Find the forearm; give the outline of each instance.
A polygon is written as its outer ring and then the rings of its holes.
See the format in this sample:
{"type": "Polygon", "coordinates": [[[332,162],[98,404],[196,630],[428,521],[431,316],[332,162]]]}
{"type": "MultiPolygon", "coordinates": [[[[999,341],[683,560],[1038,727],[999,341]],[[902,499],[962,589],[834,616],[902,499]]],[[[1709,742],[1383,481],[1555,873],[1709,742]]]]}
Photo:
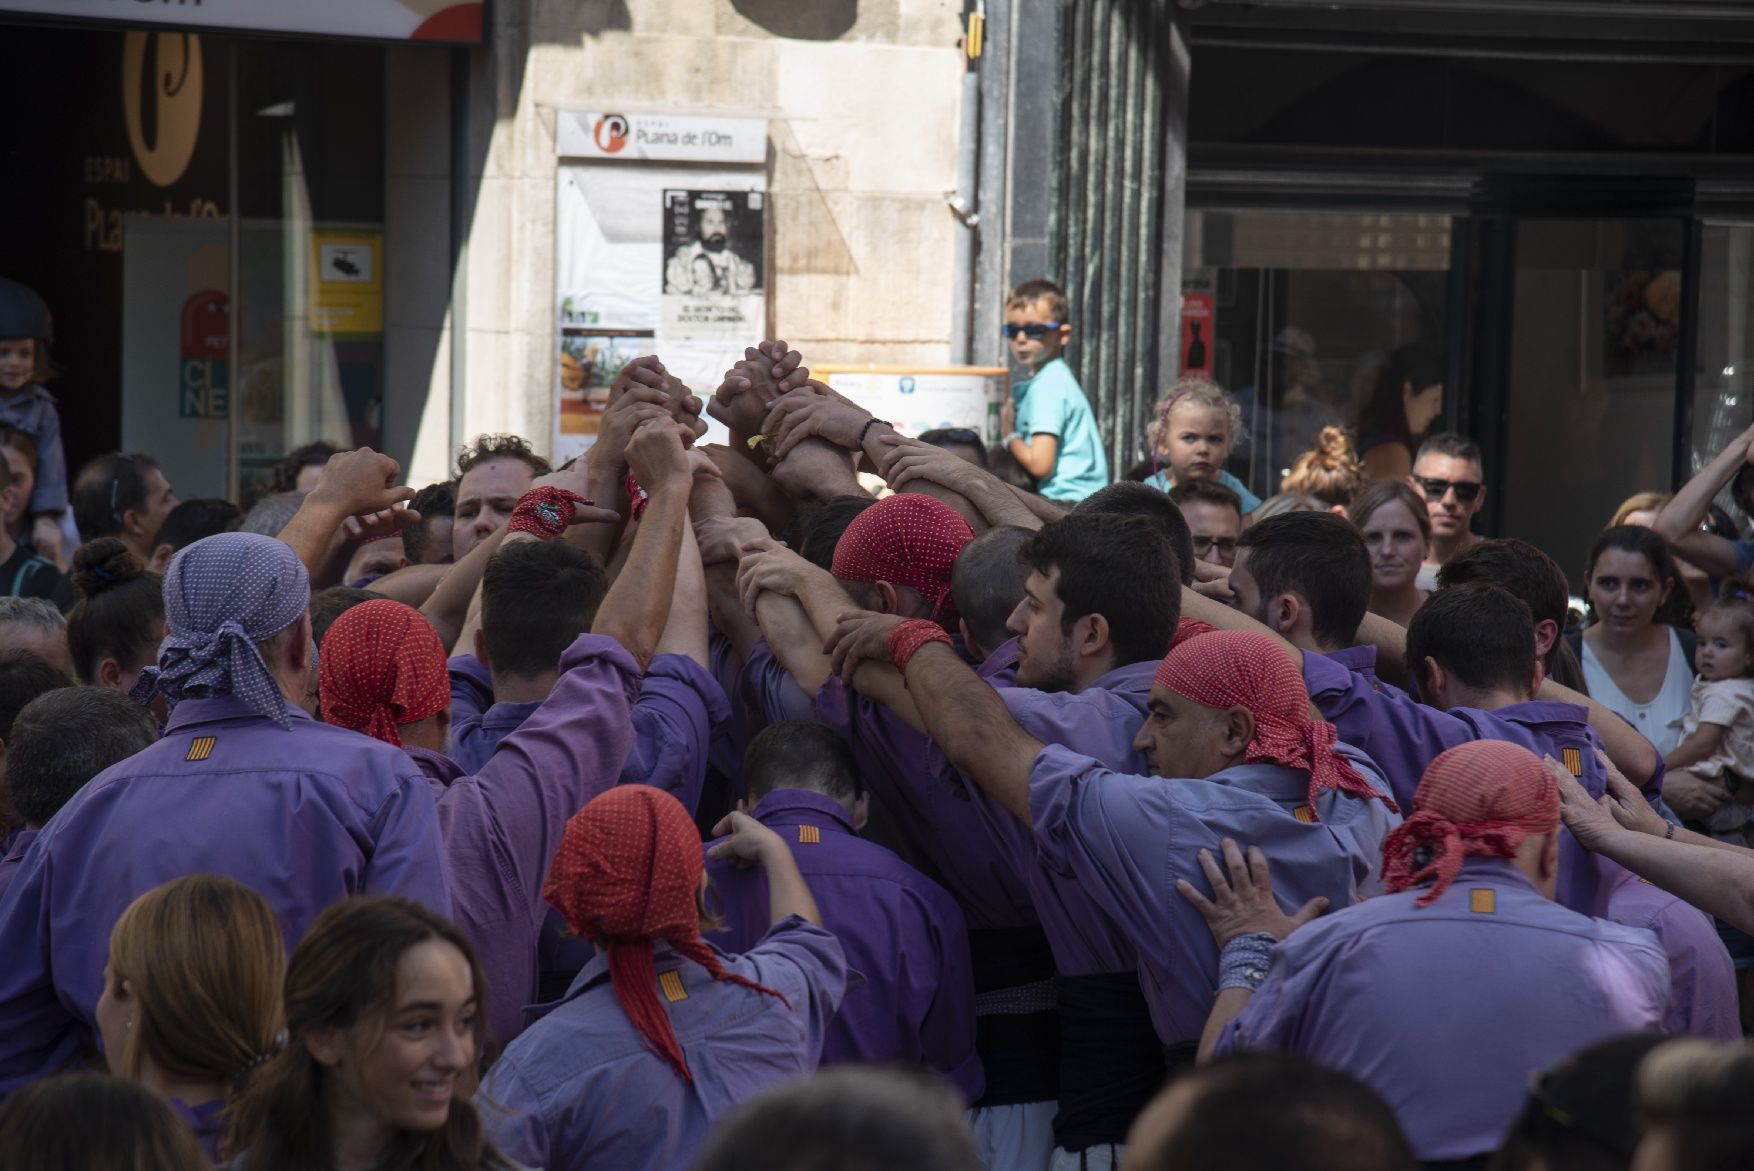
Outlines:
{"type": "Polygon", "coordinates": [[[1640,832],[1627,831],[1608,834],[1595,850],[1659,887],[1745,932],[1754,932],[1754,852],[1738,849],[1715,849],[1678,840],[1672,841],[1640,832]]]}
{"type": "Polygon", "coordinates": [[[692,525],[683,528],[674,591],[667,619],[657,645],[657,654],[678,654],[691,658],[703,668],[710,670],[709,641],[710,634],[704,572],[692,525]]]}
{"type": "Polygon", "coordinates": [[[842,616],[860,608],[831,575],[820,571],[806,573],[799,583],[797,597],[816,633],[819,646],[834,630],[842,616]]]}
{"type": "Polygon", "coordinates": [[[1249,1004],[1254,994],[1253,990],[1244,988],[1230,988],[1219,992],[1202,1032],[1199,1044],[1197,1059],[1199,1064],[1206,1064],[1212,1059],[1213,1053],[1225,1029],[1249,1004]]]}
{"type": "Polygon", "coordinates": [[[1010,486],[983,471],[967,495],[970,502],[980,513],[989,526],[1013,525],[1033,531],[1043,527],[1045,521],[1031,508],[1022,501],[1010,486]]]}
{"type": "Polygon", "coordinates": [[[622,514],[623,524],[584,524],[571,526],[565,535],[566,541],[574,547],[591,554],[602,564],[607,565],[613,555],[631,512],[631,505],[624,488],[626,467],[601,467],[588,463],[588,489],[585,496],[601,507],[615,509],[622,514]]]}
{"type": "Polygon", "coordinates": [[[1653,523],[1653,529],[1670,542],[1678,542],[1699,525],[1706,515],[1711,501],[1734,476],[1747,459],[1749,446],[1745,437],[1740,437],[1731,443],[1698,473],[1689,480],[1659,512],[1653,523]]]}
{"type": "Polygon", "coordinates": [[[507,530],[503,525],[499,530],[477,542],[463,558],[452,566],[420,608],[445,645],[454,651],[470,649],[460,641],[469,607],[480,586],[488,563],[497,552],[506,538],[507,530]]]}
{"type": "Polygon", "coordinates": [[[1259,634],[1272,640],[1287,656],[1300,672],[1303,667],[1303,652],[1263,624],[1231,607],[1200,594],[1190,587],[1182,586],[1181,591],[1181,612],[1183,617],[1206,623],[1219,630],[1242,631],[1259,634]]]}
{"type": "Polygon", "coordinates": [[[1052,472],[1056,462],[1058,441],[1057,437],[1043,433],[1032,436],[1027,440],[1017,436],[1010,437],[1007,441],[1007,449],[1032,476],[1039,480],[1052,472]]]}
{"type": "Polygon", "coordinates": [[[650,664],[669,611],[676,584],[677,565],[683,531],[687,524],[688,481],[658,486],[648,501],[627,559],[598,610],[592,632],[614,636],[644,668],[650,664]]]}
{"type": "Polygon", "coordinates": [[[737,589],[736,576],[737,566],[735,562],[724,562],[708,566],[705,571],[708,603],[712,622],[729,641],[739,661],[747,664],[756,644],[762,639],[761,630],[744,609],[737,589]]]}
{"type": "Polygon", "coordinates": [[[337,508],[307,496],[294,516],[280,532],[278,538],[290,546],[306,568],[314,587],[329,569],[334,540],[346,514],[337,508]]]}
{"type": "Polygon", "coordinates": [[[770,892],[770,923],[777,923],[789,916],[796,915],[819,927],[823,925],[817,904],[788,847],[776,837],[770,848],[763,850],[761,860],[770,892]]]}
{"type": "Polygon", "coordinates": [[[1539,699],[1582,705],[1588,709],[1589,720],[1614,766],[1636,785],[1643,787],[1655,775],[1660,759],[1653,745],[1617,714],[1591,698],[1547,679],[1541,686],[1539,699]]]}
{"type": "Polygon", "coordinates": [[[928,734],[928,730],[901,675],[891,664],[868,661],[860,664],[853,678],[853,687],[862,695],[887,707],[911,727],[923,734],[928,734]]]}
{"type": "Polygon", "coordinates": [[[906,685],[930,737],[961,772],[975,781],[1026,825],[1033,824],[1029,796],[1029,779],[1033,763],[1043,746],[1015,722],[998,693],[964,664],[950,645],[930,642],[916,651],[907,664],[906,685]]]}
{"type": "Polygon", "coordinates": [[[1044,524],[1053,522],[1068,514],[1069,510],[1036,494],[1011,485],[1006,485],[1007,490],[1036,517],[1044,524]]]}
{"type": "Polygon", "coordinates": [[[423,606],[453,566],[442,564],[424,564],[403,567],[371,583],[367,590],[417,608],[423,606]]]}
{"type": "Polygon", "coordinates": [[[832,674],[830,658],[822,652],[824,636],[820,635],[802,603],[797,598],[764,591],[756,601],[756,613],[761,632],[774,656],[807,695],[815,696],[832,674]]]}

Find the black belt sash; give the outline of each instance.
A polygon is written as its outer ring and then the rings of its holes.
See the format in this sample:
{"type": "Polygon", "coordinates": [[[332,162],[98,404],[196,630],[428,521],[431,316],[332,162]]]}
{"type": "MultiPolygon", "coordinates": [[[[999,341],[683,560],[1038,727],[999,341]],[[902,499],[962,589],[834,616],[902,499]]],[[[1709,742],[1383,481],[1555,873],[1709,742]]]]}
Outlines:
{"type": "Polygon", "coordinates": [[[1055,978],[1061,1025],[1059,1108],[1054,1127],[1056,1146],[1076,1152],[1091,1146],[1123,1143],[1135,1116],[1164,1085],[1168,1069],[1164,1048],[1159,1042],[1135,971],[1055,978]]]}
{"type": "Polygon", "coordinates": [[[1034,1006],[1051,1002],[1054,964],[1046,939],[1039,927],[1026,928],[970,930],[969,938],[977,1003],[976,1048],[985,1069],[986,1090],[976,1107],[1055,1101],[1059,1093],[1060,1023],[1058,1011],[1034,1006]]]}

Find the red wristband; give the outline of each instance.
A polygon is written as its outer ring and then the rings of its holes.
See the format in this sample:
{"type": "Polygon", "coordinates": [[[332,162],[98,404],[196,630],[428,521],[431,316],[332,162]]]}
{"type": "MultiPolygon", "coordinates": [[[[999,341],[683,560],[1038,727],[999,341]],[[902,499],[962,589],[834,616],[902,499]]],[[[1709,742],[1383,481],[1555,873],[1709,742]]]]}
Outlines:
{"type": "Polygon", "coordinates": [[[914,619],[900,623],[890,631],[887,642],[889,652],[893,665],[905,675],[907,663],[919,649],[928,643],[937,642],[954,647],[953,642],[943,628],[935,622],[924,619],[914,619]]]}
{"type": "Polygon", "coordinates": [[[570,491],[552,486],[541,486],[526,492],[519,500],[506,527],[509,533],[524,532],[546,539],[562,535],[571,524],[577,504],[591,505],[591,501],[570,491]]]}
{"type": "Polygon", "coordinates": [[[649,495],[638,483],[631,470],[625,478],[623,485],[624,491],[629,499],[631,507],[631,519],[636,522],[640,520],[649,500],[649,495]]]}

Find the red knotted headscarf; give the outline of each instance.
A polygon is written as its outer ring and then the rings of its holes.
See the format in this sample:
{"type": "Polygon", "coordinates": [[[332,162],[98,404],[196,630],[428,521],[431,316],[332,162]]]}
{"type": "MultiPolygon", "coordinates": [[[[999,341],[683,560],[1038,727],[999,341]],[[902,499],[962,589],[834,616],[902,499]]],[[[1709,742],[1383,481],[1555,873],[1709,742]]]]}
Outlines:
{"type": "Polygon", "coordinates": [[[362,731],[391,745],[402,746],[399,726],[429,718],[450,707],[450,686],[445,648],[428,620],[413,608],[388,598],[361,603],[345,611],[327,630],[318,656],[321,709],[325,722],[362,731]]]}
{"type": "Polygon", "coordinates": [[[1268,763],[1309,772],[1309,803],[1314,817],[1317,799],[1324,790],[1342,790],[1363,798],[1379,799],[1392,810],[1398,807],[1372,785],[1334,748],[1338,733],[1332,724],[1310,718],[1308,692],[1301,674],[1282,650],[1266,637],[1252,632],[1214,631],[1178,640],[1156,671],[1153,682],[1203,706],[1216,708],[1245,707],[1253,716],[1256,730],[1245,752],[1245,763],[1268,763]]]}
{"type": "Polygon", "coordinates": [[[915,493],[901,493],[886,498],[859,513],[837,542],[831,566],[832,575],[842,580],[869,582],[883,581],[915,588],[932,607],[931,617],[953,633],[959,620],[951,598],[952,566],[963,548],[974,538],[971,528],[955,511],[936,499],[915,493]]]}
{"type": "Polygon", "coordinates": [[[1392,894],[1430,881],[1432,888],[1415,901],[1422,908],[1438,898],[1450,885],[1467,856],[1512,858],[1526,836],[1552,834],[1558,825],[1560,804],[1557,783],[1538,757],[1522,747],[1502,741],[1484,740],[1463,743],[1440,754],[1427,766],[1414,797],[1414,813],[1384,841],[1384,884],[1392,894]],[[1418,854],[1426,846],[1432,852],[1422,861],[1418,854]]]}
{"type": "Polygon", "coordinates": [[[659,994],[652,942],[664,939],[680,954],[705,968],[714,980],[733,982],[790,1004],[782,994],[724,969],[713,949],[700,939],[696,895],[704,869],[704,851],[692,818],[675,798],[660,789],[641,785],[620,785],[594,798],[568,821],[543,889],[543,897],[562,914],[575,933],[607,949],[613,991],[639,1034],[685,1081],[693,1079],[659,994]]]}

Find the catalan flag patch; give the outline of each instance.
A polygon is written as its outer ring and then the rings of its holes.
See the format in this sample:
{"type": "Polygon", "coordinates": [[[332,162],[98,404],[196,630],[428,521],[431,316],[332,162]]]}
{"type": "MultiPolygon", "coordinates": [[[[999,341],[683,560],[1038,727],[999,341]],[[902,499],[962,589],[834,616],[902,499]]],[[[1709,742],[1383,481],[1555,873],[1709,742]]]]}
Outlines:
{"type": "Polygon", "coordinates": [[[820,829],[815,826],[801,824],[798,828],[798,841],[802,844],[820,844],[820,829]]]}
{"type": "Polygon", "coordinates": [[[216,746],[216,738],[212,736],[200,736],[192,740],[185,761],[203,761],[209,758],[216,746]]]}
{"type": "Polygon", "coordinates": [[[1312,805],[1305,804],[1294,807],[1293,814],[1298,821],[1307,824],[1313,824],[1318,820],[1312,805]]]}
{"type": "Polygon", "coordinates": [[[688,999],[688,995],[681,976],[676,970],[668,970],[658,975],[660,989],[668,1002],[673,1003],[688,999]]]}
{"type": "Polygon", "coordinates": [[[1492,888],[1473,888],[1470,892],[1470,910],[1475,913],[1486,914],[1493,914],[1496,910],[1496,891],[1492,888]]]}
{"type": "Polygon", "coordinates": [[[1575,777],[1581,777],[1583,769],[1582,753],[1580,749],[1575,747],[1567,747],[1562,750],[1562,762],[1565,768],[1575,777]]]}

